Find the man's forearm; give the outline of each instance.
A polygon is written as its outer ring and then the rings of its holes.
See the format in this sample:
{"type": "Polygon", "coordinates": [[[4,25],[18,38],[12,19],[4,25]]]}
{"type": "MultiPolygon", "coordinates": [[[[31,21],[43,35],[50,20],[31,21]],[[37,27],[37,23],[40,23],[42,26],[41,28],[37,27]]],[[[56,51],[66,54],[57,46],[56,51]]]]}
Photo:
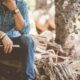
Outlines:
{"type": "Polygon", "coordinates": [[[13,13],[13,17],[15,21],[16,28],[20,31],[24,28],[24,21],[23,17],[20,12],[18,8],[17,10],[18,10],[14,15],[13,13]]]}
{"type": "Polygon", "coordinates": [[[0,37],[4,34],[6,34],[4,32],[0,30],[0,37]]]}
{"type": "Polygon", "coordinates": [[[6,33],[0,30],[0,41],[4,40],[3,39],[6,35],[6,33]]]}

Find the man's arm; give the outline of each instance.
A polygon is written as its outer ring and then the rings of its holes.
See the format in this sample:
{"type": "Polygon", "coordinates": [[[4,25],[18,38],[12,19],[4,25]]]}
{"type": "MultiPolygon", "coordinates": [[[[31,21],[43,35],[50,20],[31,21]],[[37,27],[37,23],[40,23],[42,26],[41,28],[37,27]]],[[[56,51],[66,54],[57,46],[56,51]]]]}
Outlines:
{"type": "Polygon", "coordinates": [[[5,54],[6,53],[11,53],[13,44],[12,40],[6,35],[7,34],[2,31],[0,31],[0,39],[4,47],[5,54]]]}
{"type": "MultiPolygon", "coordinates": [[[[21,3],[18,7],[20,8],[20,12],[19,9],[17,7],[15,0],[8,0],[2,4],[5,5],[9,10],[13,12],[13,11],[17,10],[19,11],[14,13],[16,14],[13,14],[13,17],[15,21],[16,29],[20,31],[22,35],[23,34],[27,34],[29,31],[29,26],[27,13],[27,9],[26,4],[22,3],[24,4],[21,3]]],[[[13,43],[11,39],[2,31],[0,31],[0,36],[1,36],[4,38],[0,41],[2,41],[4,48],[5,53],[11,53],[11,52],[13,48],[13,43]],[[4,34],[5,34],[5,35],[4,36],[4,34]]]]}
{"type": "MultiPolygon", "coordinates": [[[[27,3],[23,0],[21,1],[19,1],[17,5],[18,9],[19,9],[20,13],[22,16],[24,20],[24,25],[22,26],[22,30],[20,30],[21,34],[25,34],[29,33],[30,27],[29,18],[28,14],[28,10],[27,3]],[[20,5],[19,6],[19,4],[20,4],[20,5]]],[[[17,17],[17,19],[18,19],[18,18],[17,17]]],[[[16,25],[16,27],[17,27],[17,26],[16,25]]]]}
{"type": "Polygon", "coordinates": [[[18,8],[17,9],[15,9],[19,11],[14,14],[13,15],[15,21],[16,29],[20,31],[24,28],[24,23],[25,25],[23,17],[20,12],[18,8]]]}
{"type": "Polygon", "coordinates": [[[29,26],[28,15],[27,8],[25,2],[18,1],[18,4],[16,4],[16,0],[6,0],[8,1],[3,4],[6,6],[11,12],[12,10],[14,20],[15,22],[16,29],[18,30],[23,34],[30,32],[29,31],[29,26]]]}
{"type": "MultiPolygon", "coordinates": [[[[2,4],[4,5],[12,12],[16,10],[17,8],[18,10],[19,11],[14,14],[13,13],[13,17],[15,21],[15,25],[17,30],[18,30],[23,34],[27,33],[28,32],[27,29],[28,31],[27,26],[29,25],[26,25],[27,21],[27,16],[25,15],[28,15],[24,12],[26,11],[26,6],[25,9],[21,2],[20,6],[17,6],[20,8],[20,12],[19,9],[17,7],[15,0],[8,0],[2,4]],[[24,8],[21,8],[22,7],[24,8]],[[21,12],[22,12],[22,13],[21,14],[21,12]]],[[[3,37],[2,41],[4,48],[5,53],[11,53],[13,44],[12,40],[6,35],[5,34],[5,38],[4,35],[5,33],[2,31],[0,31],[0,36],[3,36],[4,38],[3,37]]]]}

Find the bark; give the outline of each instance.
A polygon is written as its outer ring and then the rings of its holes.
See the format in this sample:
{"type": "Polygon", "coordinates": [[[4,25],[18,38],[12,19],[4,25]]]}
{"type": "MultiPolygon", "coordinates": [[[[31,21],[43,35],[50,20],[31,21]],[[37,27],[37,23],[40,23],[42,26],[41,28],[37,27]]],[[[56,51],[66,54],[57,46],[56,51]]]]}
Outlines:
{"type": "Polygon", "coordinates": [[[73,58],[77,58],[78,59],[80,55],[80,47],[79,49],[80,43],[80,39],[79,38],[80,34],[79,29],[80,31],[79,25],[80,27],[80,19],[79,21],[80,17],[79,19],[80,15],[80,11],[79,13],[80,9],[80,0],[55,0],[56,8],[56,17],[55,15],[56,19],[55,17],[56,21],[57,28],[56,35],[57,33],[56,42],[62,45],[65,51],[66,51],[69,55],[70,53],[73,58]]]}

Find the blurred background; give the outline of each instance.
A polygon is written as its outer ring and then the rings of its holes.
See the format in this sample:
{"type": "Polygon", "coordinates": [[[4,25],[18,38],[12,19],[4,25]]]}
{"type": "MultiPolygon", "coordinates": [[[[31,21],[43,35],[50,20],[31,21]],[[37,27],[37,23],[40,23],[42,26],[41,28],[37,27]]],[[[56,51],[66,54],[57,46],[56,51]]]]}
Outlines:
{"type": "Polygon", "coordinates": [[[39,35],[35,37],[37,37],[37,41],[34,42],[37,42],[37,47],[35,53],[35,63],[37,67],[38,70],[36,71],[38,72],[37,75],[39,78],[36,80],[70,80],[71,77],[71,80],[80,80],[80,46],[80,0],[28,0],[28,2],[29,16],[31,29],[30,34],[33,35],[39,35]],[[60,70],[58,71],[62,71],[61,72],[57,72],[56,68],[60,70]],[[66,70],[67,72],[70,71],[68,74],[64,71],[66,70]],[[44,57],[45,61],[43,62],[42,58],[43,59],[44,57]],[[65,67],[62,66],[65,65],[65,67]],[[53,64],[55,63],[56,65],[53,64]],[[43,66],[44,63],[44,68],[43,66]],[[48,74],[46,73],[49,72],[48,74]],[[52,57],[52,61],[51,59],[52,57]],[[44,54],[46,55],[43,55],[44,54]],[[63,63],[60,63],[61,62],[63,63]],[[44,78],[46,79],[43,79],[44,78]]]}
{"type": "Polygon", "coordinates": [[[28,3],[29,16],[31,27],[31,29],[30,34],[35,35],[39,35],[37,34],[42,35],[47,37],[48,36],[48,40],[49,39],[52,38],[52,36],[55,40],[55,5],[54,0],[28,0],[27,4],[28,3]],[[49,35],[51,35],[50,38],[49,38],[48,34],[49,35]],[[47,32],[47,35],[46,34],[47,32]]]}

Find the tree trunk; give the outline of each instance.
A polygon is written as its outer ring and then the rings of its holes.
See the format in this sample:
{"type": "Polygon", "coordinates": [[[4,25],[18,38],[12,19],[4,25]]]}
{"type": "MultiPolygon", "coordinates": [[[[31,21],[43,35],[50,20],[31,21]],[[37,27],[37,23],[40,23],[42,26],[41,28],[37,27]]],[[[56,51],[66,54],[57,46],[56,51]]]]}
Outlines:
{"type": "Polygon", "coordinates": [[[75,57],[75,58],[79,58],[80,54],[80,37],[79,39],[80,35],[80,0],[55,0],[56,10],[56,17],[55,15],[56,19],[55,17],[56,21],[57,31],[56,30],[57,37],[56,38],[56,42],[62,45],[64,49],[68,54],[72,54],[72,57],[76,56],[75,57]]]}

